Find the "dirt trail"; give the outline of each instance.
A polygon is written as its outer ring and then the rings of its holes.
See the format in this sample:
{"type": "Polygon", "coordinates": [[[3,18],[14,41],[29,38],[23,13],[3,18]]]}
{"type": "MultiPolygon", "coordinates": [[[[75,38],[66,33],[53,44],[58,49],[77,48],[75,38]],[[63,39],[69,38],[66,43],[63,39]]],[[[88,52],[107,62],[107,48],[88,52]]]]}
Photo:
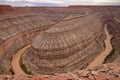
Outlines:
{"type": "Polygon", "coordinates": [[[20,57],[24,52],[25,50],[31,46],[31,44],[25,46],[21,49],[14,55],[11,63],[12,63],[12,67],[15,73],[15,75],[26,75],[26,73],[24,73],[24,72],[21,68],[19,63],[20,59],[20,57]]]}
{"type": "Polygon", "coordinates": [[[100,54],[102,55],[100,55],[96,58],[88,65],[87,69],[91,69],[97,66],[102,64],[103,63],[105,58],[106,58],[107,54],[108,56],[109,54],[110,53],[112,49],[111,40],[112,37],[109,33],[107,29],[107,25],[105,25],[104,31],[105,29],[106,38],[104,42],[105,42],[106,48],[105,46],[105,51],[100,54]]]}

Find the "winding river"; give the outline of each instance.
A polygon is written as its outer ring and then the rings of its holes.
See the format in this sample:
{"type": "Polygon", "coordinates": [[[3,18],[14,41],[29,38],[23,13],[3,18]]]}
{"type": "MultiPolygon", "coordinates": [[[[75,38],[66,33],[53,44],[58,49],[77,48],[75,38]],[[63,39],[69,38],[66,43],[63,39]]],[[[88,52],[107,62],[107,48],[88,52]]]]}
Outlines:
{"type": "Polygon", "coordinates": [[[87,69],[91,69],[102,64],[104,62],[104,58],[105,59],[108,54],[109,56],[109,54],[112,50],[113,49],[111,43],[111,39],[112,37],[109,33],[107,29],[107,23],[104,28],[104,29],[106,36],[105,42],[104,40],[106,46],[104,51],[101,53],[100,54],[100,55],[93,60],[88,66],[87,69]]]}
{"type": "MultiPolygon", "coordinates": [[[[109,56],[109,52],[110,53],[112,49],[111,40],[112,37],[109,33],[107,29],[107,25],[105,25],[104,30],[105,30],[106,38],[104,42],[105,42],[106,47],[104,52],[100,53],[102,55],[100,55],[96,58],[88,65],[87,69],[90,69],[95,67],[103,63],[101,62],[104,62],[104,58],[105,59],[108,54],[109,56]]],[[[27,48],[31,47],[30,43],[29,45],[27,45],[22,48],[14,55],[11,64],[12,62],[12,67],[16,75],[26,75],[26,74],[21,68],[19,63],[20,57],[25,51],[27,48]]]]}
{"type": "Polygon", "coordinates": [[[13,71],[14,71],[16,75],[26,75],[26,74],[21,68],[19,62],[21,56],[25,51],[27,48],[31,47],[31,45],[29,44],[25,46],[18,51],[14,56],[12,60],[12,65],[13,71]]]}

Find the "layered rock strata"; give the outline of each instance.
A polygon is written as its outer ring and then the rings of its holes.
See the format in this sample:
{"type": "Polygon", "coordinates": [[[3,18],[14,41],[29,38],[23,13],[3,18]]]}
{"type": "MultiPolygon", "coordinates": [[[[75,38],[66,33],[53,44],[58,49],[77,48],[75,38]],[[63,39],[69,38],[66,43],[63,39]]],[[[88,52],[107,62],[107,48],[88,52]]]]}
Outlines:
{"type": "Polygon", "coordinates": [[[9,12],[14,10],[14,8],[9,5],[0,5],[0,13],[4,13],[9,12]]]}
{"type": "Polygon", "coordinates": [[[63,21],[60,22],[49,29],[47,30],[43,33],[35,37],[32,41],[32,47],[28,49],[24,55],[23,56],[22,60],[26,65],[28,70],[32,71],[33,74],[50,74],[59,73],[63,73],[76,70],[79,69],[85,68],[102,50],[103,52],[104,47],[103,46],[103,42],[105,38],[105,36],[102,23],[101,24],[100,18],[96,14],[92,14],[87,16],[70,19],[63,21]]]}

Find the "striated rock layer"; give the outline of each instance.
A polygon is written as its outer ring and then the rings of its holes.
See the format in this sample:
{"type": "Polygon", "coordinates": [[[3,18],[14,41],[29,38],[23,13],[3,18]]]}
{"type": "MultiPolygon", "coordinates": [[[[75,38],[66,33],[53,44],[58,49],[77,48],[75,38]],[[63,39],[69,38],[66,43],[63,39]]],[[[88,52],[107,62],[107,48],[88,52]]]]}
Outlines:
{"type": "Polygon", "coordinates": [[[103,44],[103,42],[105,38],[104,29],[103,31],[103,26],[100,20],[100,17],[97,17],[97,14],[91,14],[86,16],[74,18],[72,19],[64,20],[53,26],[49,29],[37,36],[32,40],[32,47],[28,49],[24,55],[22,61],[23,59],[24,64],[26,64],[28,70],[32,71],[33,74],[47,74],[62,73],[76,70],[84,68],[104,49],[103,44]]]}

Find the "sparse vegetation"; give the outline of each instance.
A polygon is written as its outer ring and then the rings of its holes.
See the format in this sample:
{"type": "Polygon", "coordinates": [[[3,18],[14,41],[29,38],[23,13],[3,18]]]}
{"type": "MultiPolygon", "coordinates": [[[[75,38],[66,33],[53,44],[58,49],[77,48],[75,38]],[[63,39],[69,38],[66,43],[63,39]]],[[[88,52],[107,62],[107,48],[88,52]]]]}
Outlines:
{"type": "Polygon", "coordinates": [[[11,75],[14,75],[15,73],[11,67],[10,70],[11,75]]]}
{"type": "MultiPolygon", "coordinates": [[[[107,55],[103,63],[106,63],[107,60],[109,60],[111,57],[115,53],[115,49],[111,41],[111,43],[113,49],[112,50],[109,55],[107,55]]],[[[112,40],[111,40],[112,41],[112,40]]]]}
{"type": "Polygon", "coordinates": [[[27,74],[29,75],[33,75],[32,72],[28,71],[25,65],[24,63],[23,65],[22,58],[20,58],[20,61],[19,61],[21,69],[27,74]]]}
{"type": "Polygon", "coordinates": [[[10,61],[12,61],[13,57],[12,55],[10,58],[10,61]]]}
{"type": "Polygon", "coordinates": [[[105,42],[103,42],[103,45],[105,49],[106,47],[105,42]]]}

